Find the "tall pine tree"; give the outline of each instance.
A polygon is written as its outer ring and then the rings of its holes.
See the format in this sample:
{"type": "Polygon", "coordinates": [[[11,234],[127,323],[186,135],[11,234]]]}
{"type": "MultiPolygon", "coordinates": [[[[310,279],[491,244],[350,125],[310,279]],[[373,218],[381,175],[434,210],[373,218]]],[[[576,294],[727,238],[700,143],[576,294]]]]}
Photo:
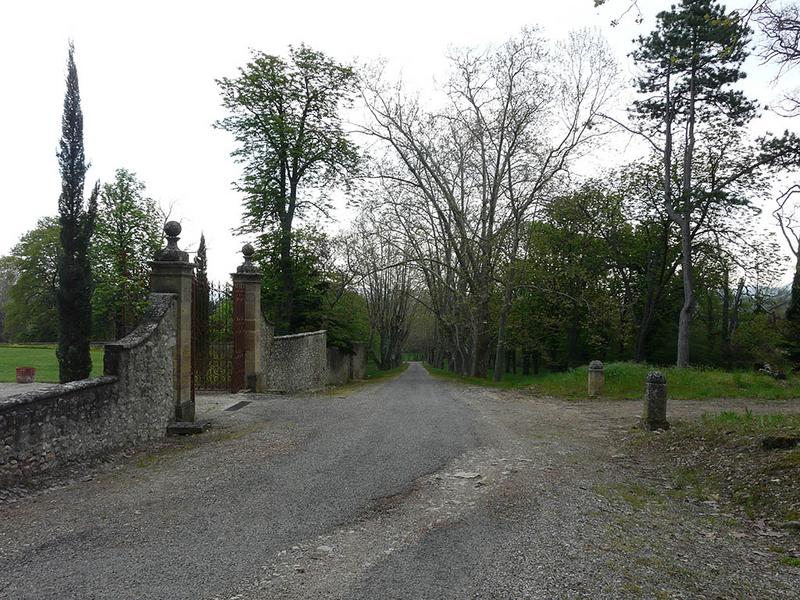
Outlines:
{"type": "Polygon", "coordinates": [[[83,196],[85,175],[88,168],[85,160],[83,140],[83,118],[81,109],[77,71],[74,60],[74,45],[70,43],[68,55],[66,85],[62,123],[62,133],[58,158],[62,179],[62,190],[58,201],[61,245],[58,263],[58,285],[56,297],[59,321],[58,359],[61,383],[87,378],[90,374],[92,366],[90,352],[92,278],[89,262],[88,251],[95,224],[99,183],[95,184],[89,199],[85,202],[83,196]]]}
{"type": "Polygon", "coordinates": [[[658,13],[655,31],[640,39],[632,57],[643,70],[637,81],[640,98],[634,103],[633,112],[645,125],[648,137],[662,159],[663,207],[680,231],[682,256],[681,273],[683,281],[684,301],[680,314],[677,350],[677,367],[689,365],[689,337],[691,320],[696,306],[693,251],[694,236],[702,226],[710,204],[721,199],[699,193],[695,186],[695,162],[697,151],[711,131],[741,131],[756,115],[756,105],[732,86],[745,77],[741,67],[746,57],[750,30],[738,16],[713,0],[682,0],[669,10],[658,13]]]}

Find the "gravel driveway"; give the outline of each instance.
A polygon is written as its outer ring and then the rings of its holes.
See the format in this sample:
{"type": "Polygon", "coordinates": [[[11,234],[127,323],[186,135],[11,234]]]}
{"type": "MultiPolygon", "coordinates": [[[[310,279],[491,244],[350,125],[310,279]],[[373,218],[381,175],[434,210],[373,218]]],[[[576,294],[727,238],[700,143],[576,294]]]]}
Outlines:
{"type": "MultiPolygon", "coordinates": [[[[666,475],[644,457],[632,456],[623,441],[638,416],[639,402],[568,402],[476,388],[432,378],[414,362],[404,374],[383,384],[369,384],[347,394],[285,397],[251,395],[211,399],[203,405],[215,421],[212,431],[193,438],[173,439],[73,474],[73,482],[0,506],[0,599],[203,599],[344,598],[800,598],[800,569],[780,565],[768,548],[777,541],[756,535],[748,525],[708,504],[688,502],[669,495],[666,475]],[[224,410],[243,400],[250,403],[234,411],[224,410]]],[[[672,403],[670,410],[690,417],[717,406],[712,403],[672,403]]],[[[781,407],[799,410],[800,402],[781,403],[781,407]]]]}

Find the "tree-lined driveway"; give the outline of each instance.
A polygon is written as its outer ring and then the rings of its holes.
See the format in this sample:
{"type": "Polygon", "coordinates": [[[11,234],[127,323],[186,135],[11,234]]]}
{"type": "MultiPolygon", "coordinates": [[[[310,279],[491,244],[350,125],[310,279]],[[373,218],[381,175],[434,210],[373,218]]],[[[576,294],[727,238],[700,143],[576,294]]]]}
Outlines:
{"type": "MultiPolygon", "coordinates": [[[[196,438],[175,440],[76,475],[74,483],[0,506],[0,598],[219,599],[282,598],[492,598],[748,597],[797,598],[797,571],[780,565],[740,523],[720,516],[714,507],[678,500],[660,492],[667,483],[655,466],[633,455],[622,442],[638,415],[638,402],[567,402],[475,388],[434,379],[416,362],[393,380],[334,395],[302,397],[244,396],[209,399],[204,406],[214,416],[214,430],[196,438]],[[251,403],[235,411],[223,410],[243,400],[251,403]],[[635,501],[626,495],[632,488],[644,490],[635,501]]],[[[674,403],[673,410],[694,414],[708,409],[708,404],[674,403]]]]}

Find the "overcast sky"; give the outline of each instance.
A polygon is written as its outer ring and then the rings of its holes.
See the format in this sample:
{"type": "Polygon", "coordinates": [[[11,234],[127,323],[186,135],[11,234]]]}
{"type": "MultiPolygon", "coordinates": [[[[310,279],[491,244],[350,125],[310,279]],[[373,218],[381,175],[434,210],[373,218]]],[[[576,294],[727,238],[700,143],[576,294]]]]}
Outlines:
{"type": "MultiPolygon", "coordinates": [[[[85,149],[92,166],[87,177],[87,191],[94,180],[110,181],[116,168],[132,169],[146,184],[149,195],[165,206],[173,205],[172,215],[185,226],[180,246],[193,252],[202,228],[208,241],[211,276],[220,280],[241,261],[237,251],[245,240],[230,233],[240,222],[240,199],[231,187],[239,172],[229,155],[233,144],[228,134],[211,128],[222,114],[214,78],[233,75],[248,59],[250,48],[283,55],[289,44],[305,43],[342,61],[388,59],[413,85],[429,90],[449,47],[500,43],[527,25],[540,25],[549,38],[561,38],[571,29],[588,26],[602,30],[617,55],[626,79],[634,72],[627,57],[633,37],[650,30],[653,15],[670,2],[647,0],[640,2],[646,21],[638,26],[630,15],[613,29],[608,23],[625,8],[628,0],[610,0],[610,5],[595,10],[592,0],[469,1],[407,0],[397,2],[308,0],[301,2],[244,1],[28,1],[4,3],[0,19],[0,204],[0,254],[6,254],[24,232],[32,228],[40,217],[56,214],[60,182],[55,154],[59,137],[68,39],[74,39],[85,123],[85,149]]],[[[770,83],[775,70],[753,63],[748,70],[747,92],[767,102],[777,93],[770,83]]],[[[791,124],[767,117],[757,129],[783,129],[791,124]]],[[[339,211],[339,226],[346,218],[346,211],[339,211]]]]}

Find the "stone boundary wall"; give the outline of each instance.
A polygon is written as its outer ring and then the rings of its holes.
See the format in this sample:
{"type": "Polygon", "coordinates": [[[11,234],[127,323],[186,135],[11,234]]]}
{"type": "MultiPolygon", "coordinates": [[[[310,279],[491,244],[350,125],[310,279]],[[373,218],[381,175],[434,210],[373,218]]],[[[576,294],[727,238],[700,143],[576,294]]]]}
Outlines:
{"type": "Polygon", "coordinates": [[[350,372],[349,376],[351,380],[362,380],[366,378],[366,369],[367,359],[366,344],[363,342],[353,342],[353,352],[350,357],[350,372]]]}
{"type": "Polygon", "coordinates": [[[351,363],[351,355],[337,347],[327,347],[327,378],[326,383],[329,385],[343,385],[350,379],[351,363]]]}
{"type": "Polygon", "coordinates": [[[104,377],[73,382],[0,400],[0,488],[16,485],[35,475],[43,473],[57,466],[94,457],[104,453],[163,436],[167,426],[175,417],[174,398],[177,306],[174,294],[151,294],[149,308],[140,326],[133,333],[118,341],[105,346],[104,377]]]}
{"type": "Polygon", "coordinates": [[[265,369],[265,390],[269,392],[291,393],[301,391],[312,391],[324,388],[327,381],[327,355],[326,351],[327,331],[320,331],[282,336],[264,335],[265,369]]]}
{"type": "Polygon", "coordinates": [[[362,342],[354,342],[352,345],[352,352],[348,352],[335,347],[329,347],[327,350],[327,366],[328,374],[327,381],[328,385],[342,385],[352,380],[363,380],[366,376],[366,344],[362,342]]]}

